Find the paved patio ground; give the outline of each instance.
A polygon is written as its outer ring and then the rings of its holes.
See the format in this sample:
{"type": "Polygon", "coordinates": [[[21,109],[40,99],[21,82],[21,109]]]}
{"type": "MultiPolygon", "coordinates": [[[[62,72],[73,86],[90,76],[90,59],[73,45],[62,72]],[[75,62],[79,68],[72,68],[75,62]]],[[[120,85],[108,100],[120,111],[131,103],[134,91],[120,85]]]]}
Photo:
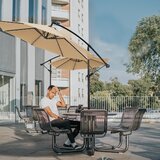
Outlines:
{"type": "MultiPolygon", "coordinates": [[[[49,135],[35,134],[28,134],[25,132],[23,124],[0,124],[0,160],[28,160],[26,159],[33,160],[73,160],[71,159],[78,160],[107,160],[108,157],[112,160],[160,160],[160,123],[143,123],[138,131],[134,132],[130,137],[130,145],[129,150],[125,153],[121,154],[115,153],[97,152],[92,156],[88,156],[85,152],[79,153],[69,153],[58,155],[52,151],[51,146],[51,138],[49,135]]],[[[99,141],[110,143],[116,143],[117,139],[115,135],[107,134],[105,138],[97,139],[99,141]]]]}

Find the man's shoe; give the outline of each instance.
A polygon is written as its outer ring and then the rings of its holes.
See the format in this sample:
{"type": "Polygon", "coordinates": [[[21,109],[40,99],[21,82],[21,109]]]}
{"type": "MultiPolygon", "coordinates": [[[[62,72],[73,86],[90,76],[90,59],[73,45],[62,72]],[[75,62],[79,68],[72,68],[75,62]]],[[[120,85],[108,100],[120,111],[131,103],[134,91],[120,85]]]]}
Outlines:
{"type": "Polygon", "coordinates": [[[80,149],[82,147],[78,145],[75,145],[73,148],[76,150],[80,149]]]}
{"type": "Polygon", "coordinates": [[[68,147],[73,148],[71,144],[69,145],[64,143],[63,145],[64,147],[68,147]]]}

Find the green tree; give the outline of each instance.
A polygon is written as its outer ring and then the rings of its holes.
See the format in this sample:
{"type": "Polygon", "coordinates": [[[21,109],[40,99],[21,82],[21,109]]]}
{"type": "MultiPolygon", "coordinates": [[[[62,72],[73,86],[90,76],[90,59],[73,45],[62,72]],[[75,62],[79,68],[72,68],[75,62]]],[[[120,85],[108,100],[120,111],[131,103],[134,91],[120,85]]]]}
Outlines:
{"type": "Polygon", "coordinates": [[[114,109],[116,105],[113,101],[110,96],[110,93],[107,91],[98,91],[94,93],[91,97],[91,107],[93,108],[106,109],[107,111],[111,111],[113,107],[114,109]]]}
{"type": "Polygon", "coordinates": [[[105,83],[105,90],[109,91],[110,95],[113,96],[130,96],[132,95],[132,91],[130,87],[131,86],[125,85],[123,84],[118,81],[118,77],[117,79],[116,77],[112,79],[110,83],[105,83]]]}
{"type": "Polygon", "coordinates": [[[142,78],[138,80],[130,80],[128,81],[128,85],[129,85],[133,93],[133,96],[153,96],[152,83],[150,78],[142,78]]]}
{"type": "MultiPolygon", "coordinates": [[[[152,17],[147,17],[142,19],[139,23],[134,34],[133,35],[129,43],[129,47],[128,48],[130,52],[130,61],[128,65],[127,66],[127,71],[130,72],[141,75],[143,78],[143,76],[148,77],[148,76],[154,81],[156,85],[159,85],[160,79],[160,16],[150,16],[152,17]]],[[[159,87],[160,86],[156,87],[159,88],[159,87]]]]}
{"type": "Polygon", "coordinates": [[[91,82],[90,89],[90,93],[92,94],[98,91],[102,91],[104,88],[104,83],[103,82],[99,80],[100,76],[98,72],[97,72],[91,76],[91,80],[90,84],[91,82]]]}

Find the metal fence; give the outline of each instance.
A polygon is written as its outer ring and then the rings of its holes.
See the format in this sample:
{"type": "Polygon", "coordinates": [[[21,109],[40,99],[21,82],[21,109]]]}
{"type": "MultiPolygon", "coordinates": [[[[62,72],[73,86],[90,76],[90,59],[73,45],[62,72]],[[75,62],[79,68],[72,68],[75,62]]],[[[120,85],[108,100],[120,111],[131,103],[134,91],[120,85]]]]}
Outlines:
{"type": "Polygon", "coordinates": [[[113,118],[120,118],[122,115],[122,113],[126,107],[131,107],[146,108],[147,112],[145,113],[144,118],[156,119],[160,119],[160,97],[156,96],[148,97],[150,96],[126,96],[128,97],[119,96],[113,97],[115,96],[104,97],[96,96],[92,96],[91,99],[91,108],[100,109],[104,109],[108,111],[109,112],[115,112],[118,114],[113,118]]]}
{"type": "MultiPolygon", "coordinates": [[[[147,113],[145,115],[146,118],[156,118],[160,119],[160,97],[154,96],[151,97],[147,96],[122,96],[115,96],[117,97],[111,96],[106,97],[96,96],[91,96],[90,103],[90,108],[100,109],[104,109],[108,111],[109,112],[115,112],[117,113],[117,117],[120,117],[123,111],[126,107],[134,107],[145,108],[147,109],[147,113]]],[[[39,103],[42,97],[21,97],[19,105],[21,113],[22,112],[24,112],[24,109],[26,105],[34,105],[39,106],[39,103]]],[[[14,112],[15,110],[13,105],[11,102],[10,109],[6,110],[4,106],[4,110],[1,106],[0,115],[0,119],[12,119],[16,116],[13,115],[15,114],[14,112]]],[[[77,96],[77,100],[72,104],[71,105],[77,106],[82,103],[84,107],[87,107],[87,105],[84,105],[85,103],[86,104],[87,97],[85,97],[86,99],[78,98],[77,96]]],[[[67,104],[70,105],[70,101],[71,98],[75,98],[76,97],[71,97],[65,96],[64,98],[67,104]]],[[[61,108],[60,113],[62,113],[66,112],[66,110],[61,108]]]]}
{"type": "MultiPolygon", "coordinates": [[[[102,96],[91,96],[90,99],[90,108],[103,109],[104,109],[110,112],[116,111],[117,112],[121,112],[127,107],[136,107],[145,108],[148,110],[146,111],[156,110],[160,109],[160,97],[156,96],[102,96]]],[[[35,98],[34,102],[33,99],[30,97],[23,97],[25,98],[21,98],[21,106],[30,105],[39,105],[39,103],[42,97],[35,97],[35,98]]],[[[77,105],[81,104],[86,107],[87,101],[87,97],[81,98],[83,97],[76,97],[76,101],[70,105],[72,105],[77,105]]],[[[69,106],[71,102],[70,98],[71,99],[75,99],[75,97],[72,97],[64,96],[64,99],[65,101],[69,106]]],[[[60,99],[56,96],[57,101],[60,99]]]]}
{"type": "Polygon", "coordinates": [[[104,109],[108,110],[110,112],[114,111],[118,112],[122,112],[126,107],[135,107],[146,108],[147,110],[148,111],[160,109],[160,97],[156,96],[124,96],[111,96],[105,97],[95,96],[91,96],[91,108],[104,109]]]}

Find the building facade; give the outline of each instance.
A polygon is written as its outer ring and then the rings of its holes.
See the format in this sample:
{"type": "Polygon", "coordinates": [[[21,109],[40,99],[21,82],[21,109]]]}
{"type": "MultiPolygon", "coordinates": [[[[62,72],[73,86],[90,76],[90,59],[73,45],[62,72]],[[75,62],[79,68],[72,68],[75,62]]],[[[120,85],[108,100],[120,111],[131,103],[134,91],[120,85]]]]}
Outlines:
{"type": "MultiPolygon", "coordinates": [[[[40,64],[55,56],[55,55],[41,49],[33,47],[33,46],[18,38],[9,35],[1,31],[0,32],[0,120],[9,120],[13,121],[15,118],[15,105],[19,107],[22,112],[25,105],[39,105],[39,101],[42,96],[46,93],[46,90],[50,82],[50,75],[48,71],[43,67],[40,64]]],[[[35,23],[42,24],[46,24],[50,25],[52,20],[55,20],[61,22],[61,24],[70,29],[79,35],[87,41],[88,41],[89,37],[88,33],[88,0],[24,0],[26,1],[18,0],[0,0],[0,21],[15,21],[35,23]]],[[[87,70],[80,70],[68,72],[63,70],[58,70],[52,69],[52,84],[56,85],[61,89],[67,103],[71,105],[83,104],[84,106],[87,105],[87,83],[86,78],[87,70]]],[[[73,35],[72,39],[77,43],[85,48],[87,47],[75,37],[73,35]]],[[[45,66],[49,68],[49,63],[45,66]]]]}
{"type": "MultiPolygon", "coordinates": [[[[15,117],[15,104],[22,110],[25,105],[39,105],[39,97],[43,96],[45,91],[43,90],[48,86],[49,80],[49,73],[39,64],[48,59],[51,55],[45,51],[38,48],[36,48],[22,40],[18,38],[9,35],[3,32],[0,32],[0,93],[0,120],[13,120],[15,117]]],[[[35,23],[44,24],[51,24],[51,17],[50,13],[51,7],[51,0],[28,0],[24,1],[20,0],[0,0],[0,21],[15,21],[35,23]]]]}
{"type": "MultiPolygon", "coordinates": [[[[51,17],[52,15],[52,20],[59,22],[62,25],[68,28],[84,39],[84,40],[88,42],[89,40],[89,19],[88,21],[89,15],[88,16],[89,9],[88,4],[88,0],[52,0],[52,12],[51,17]]],[[[64,94],[69,105],[76,105],[81,104],[85,106],[87,105],[87,81],[86,74],[87,76],[87,71],[86,69],[84,70],[77,70],[68,72],[63,70],[53,70],[52,79],[52,84],[54,84],[61,88],[62,90],[63,96],[64,94]]],[[[72,34],[70,34],[72,40],[78,44],[86,49],[87,49],[87,47],[82,41],[72,34]]]]}

